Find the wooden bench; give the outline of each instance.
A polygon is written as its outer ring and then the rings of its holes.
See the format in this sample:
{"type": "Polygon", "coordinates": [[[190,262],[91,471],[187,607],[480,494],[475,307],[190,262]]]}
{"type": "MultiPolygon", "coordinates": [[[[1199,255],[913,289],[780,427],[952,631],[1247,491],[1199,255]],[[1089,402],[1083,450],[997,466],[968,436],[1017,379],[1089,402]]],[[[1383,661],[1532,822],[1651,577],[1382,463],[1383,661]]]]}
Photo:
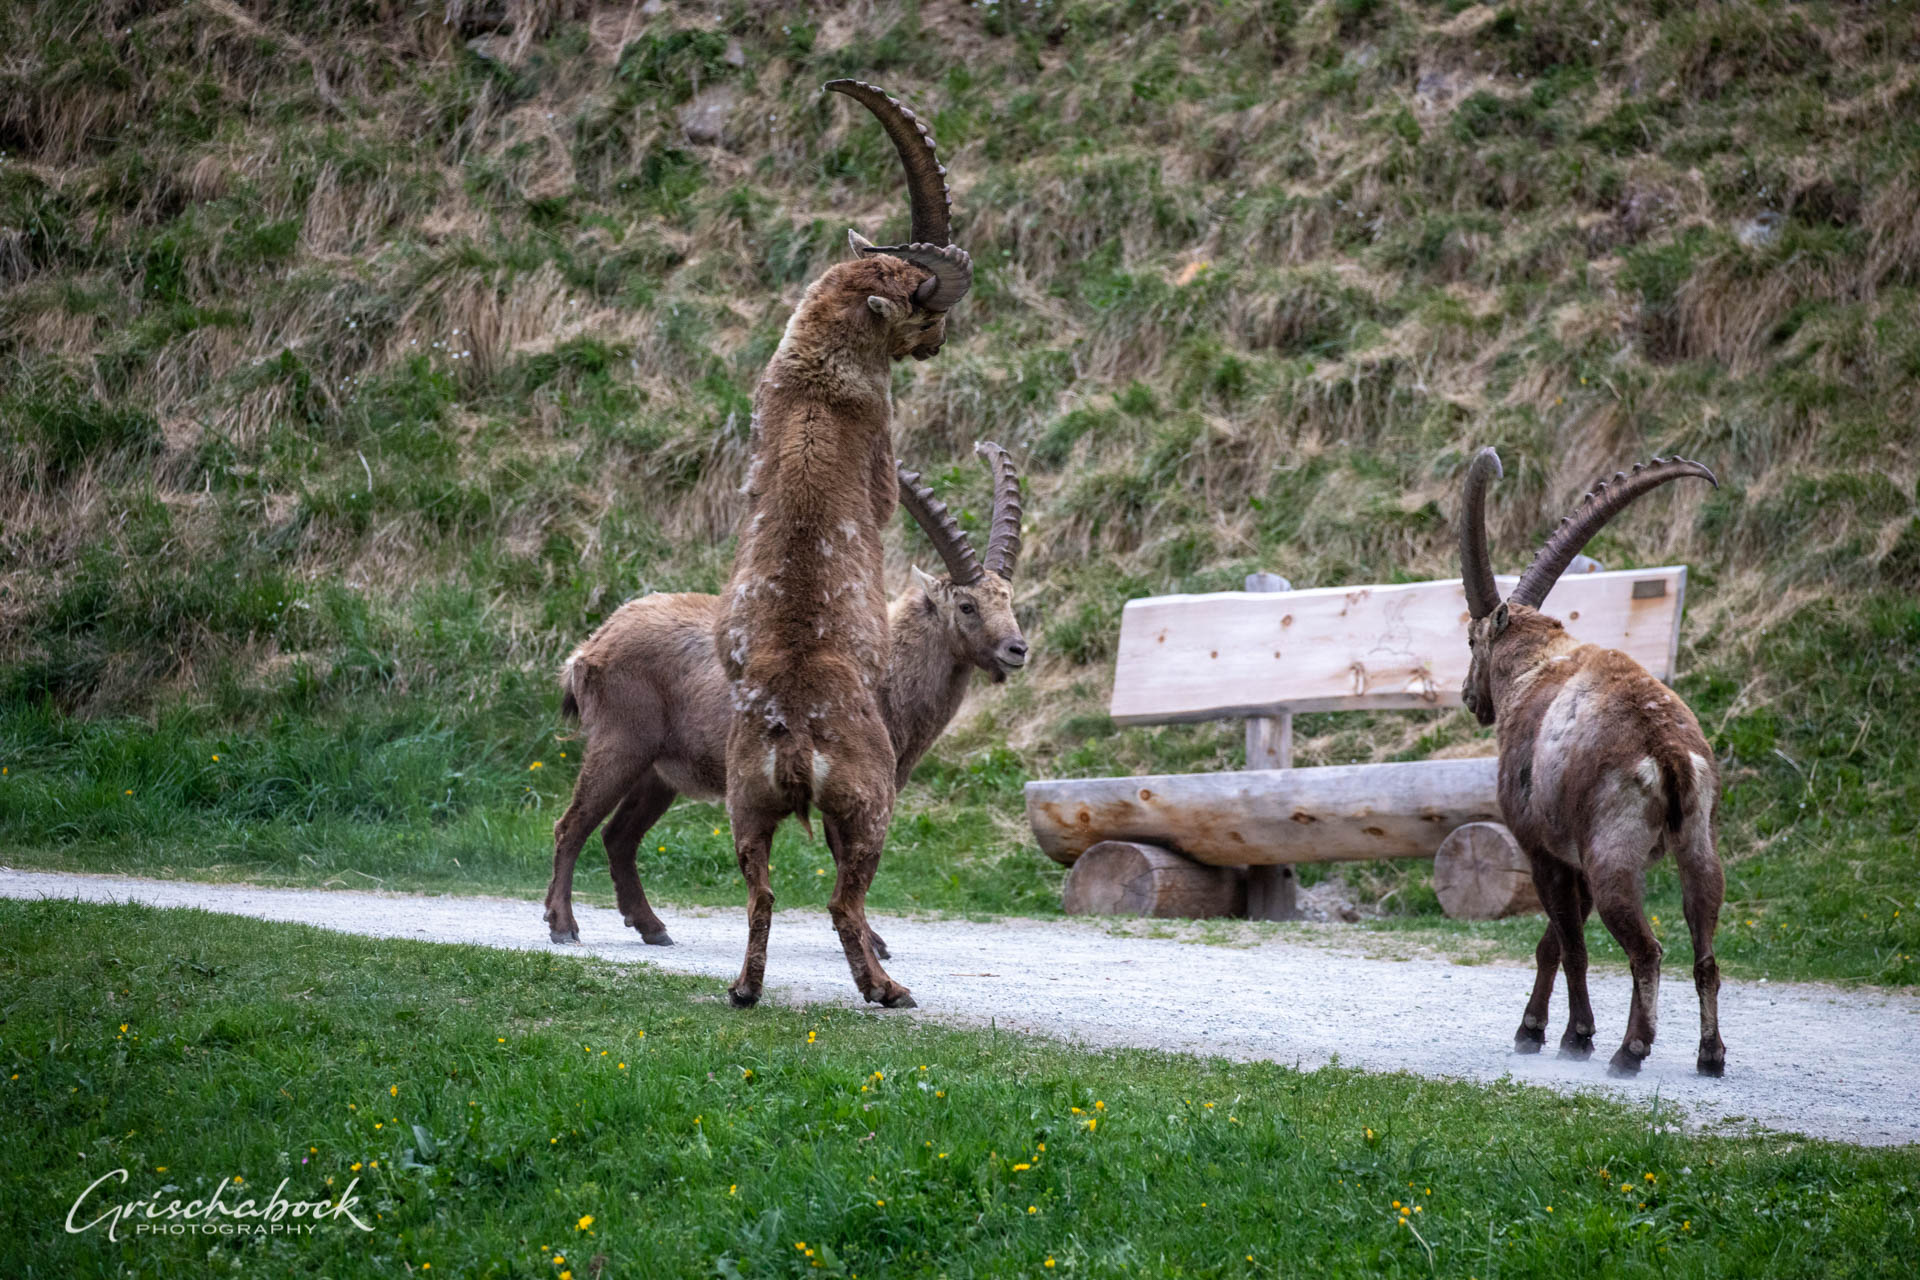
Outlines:
{"type": "MultiPolygon", "coordinates": [[[[1448,913],[1480,918],[1537,908],[1522,855],[1498,819],[1495,760],[1488,757],[1296,769],[1291,767],[1291,716],[1298,711],[1457,708],[1468,663],[1467,608],[1460,580],[1297,590],[1273,575],[1253,575],[1246,591],[1133,599],[1123,613],[1110,714],[1120,726],[1246,718],[1248,767],[1245,772],[1037,781],[1026,785],[1027,815],[1041,849],[1070,870],[1065,895],[1069,912],[1175,915],[1246,914],[1260,920],[1295,916],[1294,863],[1436,856],[1435,886],[1448,913]]],[[[1606,572],[1588,561],[1592,571],[1563,576],[1542,605],[1580,639],[1624,650],[1664,681],[1672,678],[1686,578],[1685,566],[1606,572]]],[[[1499,579],[1503,597],[1516,580],[1499,579]]]]}

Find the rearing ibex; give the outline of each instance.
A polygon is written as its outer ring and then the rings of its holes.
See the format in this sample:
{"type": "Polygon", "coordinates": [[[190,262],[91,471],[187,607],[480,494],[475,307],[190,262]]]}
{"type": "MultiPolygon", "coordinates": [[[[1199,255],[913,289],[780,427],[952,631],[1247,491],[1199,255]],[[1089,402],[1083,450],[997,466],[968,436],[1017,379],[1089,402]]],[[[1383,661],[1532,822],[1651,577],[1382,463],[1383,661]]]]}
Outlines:
{"type": "Polygon", "coordinates": [[[881,968],[865,917],[865,896],[880,856],[893,804],[896,756],[880,703],[889,643],[879,537],[896,503],[890,420],[890,360],[933,355],[945,339],[945,313],[971,288],[972,266],[966,253],[950,244],[948,194],[930,135],[903,107],[873,86],[838,80],[827,86],[867,105],[885,127],[907,170],[914,243],[883,248],[851,234],[858,261],[834,265],[807,289],[756,391],[747,484],[748,508],[716,638],[734,706],[726,754],[727,805],[739,864],[748,885],[748,946],[741,973],[728,990],[735,1006],[753,1005],[761,994],[773,902],[767,867],[772,834],[783,818],[819,809],[837,872],[829,909],[856,984],[865,998],[889,1007],[911,1006],[911,993],[881,968]]]}
{"type": "MultiPolygon", "coordinates": [[[[583,843],[611,812],[603,837],[620,915],[651,945],[670,945],[672,940],[647,900],[636,867],[638,844],[679,795],[716,800],[725,796],[725,749],[730,713],[727,683],[712,638],[723,607],[718,595],[657,593],[625,603],[569,656],[562,670],[563,714],[579,717],[586,737],[586,757],[567,809],[555,827],[554,871],[544,907],[553,942],[579,941],[571,903],[572,873],[583,843]]],[[[994,476],[993,515],[984,568],[947,509],[913,472],[899,468],[899,495],[949,569],[946,578],[934,578],[914,568],[915,583],[889,607],[890,656],[880,704],[895,754],[894,784],[903,788],[915,765],[957,713],[976,669],[1000,681],[1027,662],[1028,648],[1012,610],[1011,581],[1020,549],[1020,483],[1010,456],[998,444],[985,443],[975,446],[994,476]]],[[[888,957],[884,941],[870,934],[877,956],[888,957]]]]}
{"type": "Polygon", "coordinates": [[[1469,607],[1471,662],[1462,697],[1482,724],[1498,724],[1498,797],[1507,824],[1526,854],[1550,922],[1536,950],[1536,981],[1515,1041],[1518,1052],[1533,1053],[1543,1045],[1556,966],[1567,974],[1569,1021],[1559,1049],[1563,1056],[1589,1057],[1595,1028],[1586,981],[1585,917],[1595,908],[1630,960],[1634,1001],[1623,1043],[1610,1062],[1612,1074],[1636,1073],[1654,1042],[1662,948],[1647,924],[1642,904],[1644,870],[1666,850],[1675,855],[1693,947],[1701,1021],[1697,1071],[1721,1076],[1726,1059],[1717,1019],[1718,971],[1712,948],[1725,883],[1714,841],[1719,782],[1714,754],[1686,703],[1626,654],[1581,643],[1537,609],[1575,555],[1612,517],[1642,494],[1676,478],[1695,477],[1715,483],[1712,471],[1693,461],[1657,458],[1598,485],[1541,548],[1506,602],[1500,601],[1488,553],[1484,514],[1485,494],[1503,468],[1490,447],[1475,457],[1466,476],[1461,529],[1463,583],[1469,607]]]}

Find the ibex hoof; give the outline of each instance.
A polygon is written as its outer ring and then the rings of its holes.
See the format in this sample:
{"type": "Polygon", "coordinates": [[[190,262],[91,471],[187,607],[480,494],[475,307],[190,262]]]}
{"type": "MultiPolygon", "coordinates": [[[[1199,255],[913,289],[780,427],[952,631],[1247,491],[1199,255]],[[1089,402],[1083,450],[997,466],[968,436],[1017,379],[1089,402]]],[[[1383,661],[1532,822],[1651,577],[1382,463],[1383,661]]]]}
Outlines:
{"type": "Polygon", "coordinates": [[[1517,1054],[1535,1054],[1540,1052],[1544,1044],[1545,1037],[1544,1030],[1523,1025],[1515,1034],[1514,1049],[1517,1054]]]}
{"type": "Polygon", "coordinates": [[[577,929],[565,929],[551,928],[550,933],[550,940],[554,943],[569,943],[578,944],[580,940],[577,929]]]}
{"type": "Polygon", "coordinates": [[[917,1007],[917,1003],[907,989],[900,989],[894,994],[883,996],[878,1002],[885,1007],[898,1009],[913,1008],[917,1007]]]}
{"type": "Polygon", "coordinates": [[[1582,1035],[1570,1030],[1564,1034],[1559,1046],[1558,1058],[1582,1061],[1589,1059],[1594,1051],[1594,1043],[1591,1035],[1582,1035]]]}
{"type": "Polygon", "coordinates": [[[650,933],[643,931],[642,935],[644,944],[652,946],[674,946],[673,940],[664,928],[650,933]]]}
{"type": "Polygon", "coordinates": [[[1710,1050],[1704,1047],[1697,1056],[1696,1069],[1698,1074],[1716,1078],[1724,1076],[1726,1067],[1724,1046],[1710,1050]]]}
{"type": "Polygon", "coordinates": [[[1609,1061],[1608,1074],[1613,1077],[1628,1078],[1637,1076],[1640,1071],[1644,1056],[1636,1056],[1624,1047],[1615,1053],[1609,1061]]]}
{"type": "Polygon", "coordinates": [[[757,1004],[761,994],[758,990],[748,991],[742,989],[737,986],[728,987],[728,997],[732,1006],[739,1009],[750,1008],[757,1004]]]}

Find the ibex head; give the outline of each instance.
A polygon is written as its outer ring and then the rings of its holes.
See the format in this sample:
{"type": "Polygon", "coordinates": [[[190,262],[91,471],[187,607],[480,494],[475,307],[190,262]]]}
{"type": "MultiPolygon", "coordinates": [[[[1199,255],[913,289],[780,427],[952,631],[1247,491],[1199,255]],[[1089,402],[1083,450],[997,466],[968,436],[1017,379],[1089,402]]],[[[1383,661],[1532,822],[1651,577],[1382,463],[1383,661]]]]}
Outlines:
{"type": "MultiPolygon", "coordinates": [[[[1596,485],[1542,546],[1506,601],[1500,601],[1488,549],[1484,509],[1487,490],[1504,472],[1495,449],[1483,448],[1470,463],[1464,487],[1460,532],[1463,585],[1469,609],[1470,668],[1462,691],[1464,704],[1484,726],[1496,722],[1493,688],[1493,648],[1518,618],[1539,619],[1538,608],[1573,559],[1607,522],[1640,496],[1672,480],[1689,476],[1704,479],[1718,487],[1713,473],[1702,464],[1677,457],[1651,459],[1596,485]]],[[[1558,622],[1542,619],[1556,629],[1558,622]]]]}
{"type": "Polygon", "coordinates": [[[922,269],[910,290],[883,290],[868,296],[868,307],[889,329],[888,350],[894,360],[909,355],[922,361],[938,353],[945,339],[945,313],[968,292],[973,278],[969,254],[950,242],[951,203],[944,170],[937,162],[934,139],[915,114],[876,86],[848,79],[830,81],[825,87],[860,101],[876,116],[894,144],[905,169],[911,207],[911,242],[888,246],[876,245],[855,231],[848,232],[852,249],[862,258],[884,256],[902,260],[922,269]]]}
{"type": "Polygon", "coordinates": [[[988,672],[997,683],[1025,664],[1030,653],[1012,608],[1011,582],[1021,545],[1020,527],[1022,514],[1018,474],[1006,449],[985,441],[975,447],[994,477],[993,513],[984,567],[976,558],[971,544],[945,507],[920,480],[920,475],[899,466],[900,500],[928,536],[947,567],[949,576],[939,579],[915,567],[914,575],[931,609],[938,613],[955,659],[988,672]]]}

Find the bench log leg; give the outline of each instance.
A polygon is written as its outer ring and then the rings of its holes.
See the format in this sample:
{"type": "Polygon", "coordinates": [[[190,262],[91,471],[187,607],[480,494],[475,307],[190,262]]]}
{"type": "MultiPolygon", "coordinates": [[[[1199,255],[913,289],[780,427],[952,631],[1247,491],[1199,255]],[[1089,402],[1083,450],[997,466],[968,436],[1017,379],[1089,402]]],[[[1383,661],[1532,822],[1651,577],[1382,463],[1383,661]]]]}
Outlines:
{"type": "MultiPolygon", "coordinates": [[[[1253,920],[1282,921],[1298,919],[1297,875],[1290,865],[1247,866],[1246,872],[1248,918],[1253,920]]],[[[1253,771],[1291,768],[1292,714],[1284,711],[1272,717],[1250,717],[1245,724],[1246,768],[1253,771]]],[[[1244,589],[1249,592],[1284,592],[1292,589],[1289,581],[1277,574],[1258,573],[1247,576],[1244,589]]]]}
{"type": "Polygon", "coordinates": [[[1249,866],[1246,870],[1247,898],[1247,917],[1252,920],[1281,921],[1300,919],[1297,903],[1298,878],[1292,865],[1278,864],[1273,865],[1249,866]]]}
{"type": "Polygon", "coordinates": [[[1070,868],[1063,891],[1063,910],[1068,914],[1197,918],[1241,915],[1245,913],[1246,887],[1237,868],[1208,866],[1156,845],[1125,841],[1102,841],[1089,848],[1070,868]]]}

